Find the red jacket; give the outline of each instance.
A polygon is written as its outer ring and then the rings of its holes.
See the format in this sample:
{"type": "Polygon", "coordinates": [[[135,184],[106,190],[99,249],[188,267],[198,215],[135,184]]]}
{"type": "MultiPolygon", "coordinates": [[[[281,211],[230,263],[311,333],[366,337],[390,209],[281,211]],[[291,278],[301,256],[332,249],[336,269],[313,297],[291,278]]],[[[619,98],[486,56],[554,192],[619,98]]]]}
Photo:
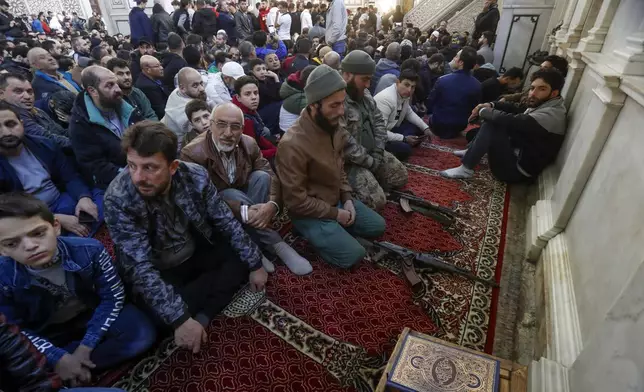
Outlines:
{"type": "Polygon", "coordinates": [[[266,23],[267,17],[269,13],[269,9],[261,9],[263,10],[259,10],[259,17],[260,29],[266,32],[268,32],[268,28],[266,23]]]}
{"type": "Polygon", "coordinates": [[[254,116],[259,117],[258,111],[252,111],[239,101],[236,95],[232,98],[232,102],[240,108],[244,114],[244,124],[243,133],[255,139],[265,159],[272,159],[276,154],[277,150],[276,146],[263,136],[256,134],[254,121],[247,116],[254,116]]]}

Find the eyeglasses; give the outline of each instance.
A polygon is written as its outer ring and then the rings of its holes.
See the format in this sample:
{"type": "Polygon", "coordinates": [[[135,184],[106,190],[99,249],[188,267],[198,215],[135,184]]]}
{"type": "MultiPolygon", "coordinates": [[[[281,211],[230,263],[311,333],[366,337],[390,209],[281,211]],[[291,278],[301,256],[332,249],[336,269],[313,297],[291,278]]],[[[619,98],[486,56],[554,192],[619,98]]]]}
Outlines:
{"type": "Polygon", "coordinates": [[[232,131],[240,131],[242,128],[242,124],[238,123],[229,123],[222,121],[215,121],[215,126],[218,130],[223,131],[227,129],[228,127],[232,131]]]}

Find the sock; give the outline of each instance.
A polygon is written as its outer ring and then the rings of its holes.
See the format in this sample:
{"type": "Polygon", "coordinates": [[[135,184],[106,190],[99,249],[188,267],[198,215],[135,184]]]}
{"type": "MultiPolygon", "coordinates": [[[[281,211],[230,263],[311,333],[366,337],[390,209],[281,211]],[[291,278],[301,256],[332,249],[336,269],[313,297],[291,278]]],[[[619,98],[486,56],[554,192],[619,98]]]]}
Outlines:
{"type": "Polygon", "coordinates": [[[271,273],[275,271],[275,267],[273,263],[264,256],[262,254],[262,264],[265,270],[269,273],[271,273]]]}
{"type": "Polygon", "coordinates": [[[465,150],[457,150],[453,151],[453,154],[458,157],[462,157],[467,153],[468,149],[463,149],[465,150]]]}
{"type": "Polygon", "coordinates": [[[309,261],[300,256],[293,248],[283,241],[273,244],[273,248],[276,254],[293,273],[297,275],[304,275],[308,274],[312,271],[312,267],[309,261]]]}
{"type": "Polygon", "coordinates": [[[205,328],[210,324],[210,317],[201,312],[200,312],[195,315],[194,319],[198,322],[205,328]]]}
{"type": "Polygon", "coordinates": [[[474,170],[466,168],[466,167],[462,165],[455,168],[445,170],[440,172],[440,175],[447,178],[456,179],[467,179],[473,177],[474,174],[474,170]]]}

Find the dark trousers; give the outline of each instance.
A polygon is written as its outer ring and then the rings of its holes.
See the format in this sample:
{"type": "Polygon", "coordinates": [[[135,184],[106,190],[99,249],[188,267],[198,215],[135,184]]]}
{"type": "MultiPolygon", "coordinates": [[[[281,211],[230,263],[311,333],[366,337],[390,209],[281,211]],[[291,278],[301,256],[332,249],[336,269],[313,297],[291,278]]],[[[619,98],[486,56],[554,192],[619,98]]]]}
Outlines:
{"type": "Polygon", "coordinates": [[[272,135],[277,135],[282,133],[282,132],[279,126],[279,116],[282,100],[277,102],[273,102],[268,104],[257,111],[265,125],[270,131],[272,135]]]}
{"type": "Polygon", "coordinates": [[[198,313],[203,313],[208,319],[212,319],[226,307],[240,287],[248,281],[249,271],[247,265],[242,262],[230,246],[226,243],[219,243],[216,247],[208,246],[199,246],[193,257],[173,268],[161,271],[161,276],[164,281],[172,285],[179,293],[188,307],[190,313],[193,317],[198,313]]]}
{"type": "Polygon", "coordinates": [[[524,182],[529,180],[530,178],[523,175],[517,168],[517,159],[507,131],[505,128],[494,125],[490,123],[484,122],[480,128],[476,136],[470,145],[466,154],[462,159],[462,164],[469,169],[473,169],[480,161],[485,154],[487,154],[490,169],[495,177],[499,180],[508,183],[524,182]]]}
{"type": "Polygon", "coordinates": [[[463,130],[467,127],[467,123],[463,124],[449,124],[439,123],[434,121],[430,115],[429,120],[432,132],[433,133],[442,139],[450,139],[458,137],[463,130]]]}
{"type": "MultiPolygon", "coordinates": [[[[388,151],[394,155],[398,160],[403,161],[407,160],[412,153],[412,147],[404,141],[388,141],[385,146],[386,151],[388,151]]],[[[391,132],[401,134],[405,136],[416,136],[421,134],[421,130],[414,125],[405,120],[399,126],[391,129],[391,132]]]]}
{"type": "MultiPolygon", "coordinates": [[[[97,370],[108,368],[144,353],[156,340],[156,328],[148,317],[132,304],[126,304],[105,334],[103,339],[92,351],[90,358],[96,365],[97,370]]],[[[67,323],[46,329],[42,334],[54,344],[72,354],[79,345],[82,338],[87,328],[87,324],[93,314],[93,312],[86,312],[67,323]]]]}
{"type": "MultiPolygon", "coordinates": [[[[66,192],[60,194],[60,197],[49,206],[51,211],[55,214],[74,215],[77,202],[66,192]]],[[[91,198],[97,207],[99,215],[99,219],[90,226],[90,237],[95,234],[103,223],[104,218],[103,201],[104,191],[97,188],[91,190],[92,193],[91,198]]],[[[71,236],[77,236],[70,232],[65,232],[64,235],[71,236]]]]}

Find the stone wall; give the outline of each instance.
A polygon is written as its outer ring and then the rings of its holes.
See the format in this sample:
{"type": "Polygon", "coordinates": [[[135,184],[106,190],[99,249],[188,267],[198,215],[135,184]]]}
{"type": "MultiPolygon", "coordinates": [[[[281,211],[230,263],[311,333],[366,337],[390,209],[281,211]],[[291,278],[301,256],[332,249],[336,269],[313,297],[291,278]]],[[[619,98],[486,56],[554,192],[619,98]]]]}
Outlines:
{"type": "Polygon", "coordinates": [[[79,13],[79,15],[83,15],[80,0],[8,0],[10,7],[10,11],[13,15],[32,14],[37,14],[41,12],[53,11],[59,15],[63,10],[70,14],[73,12],[79,13]]]}
{"type": "Polygon", "coordinates": [[[644,320],[644,287],[641,283],[644,276],[644,244],[642,237],[644,226],[644,182],[642,178],[644,134],[639,130],[644,122],[644,2],[640,0],[558,0],[557,6],[563,6],[563,27],[557,34],[546,39],[552,51],[567,58],[570,64],[563,95],[569,109],[568,127],[566,139],[556,162],[541,175],[534,190],[538,200],[531,210],[525,255],[537,263],[539,334],[536,351],[544,357],[533,363],[530,390],[536,392],[571,391],[575,392],[640,391],[644,384],[644,340],[640,338],[644,320]]]}

